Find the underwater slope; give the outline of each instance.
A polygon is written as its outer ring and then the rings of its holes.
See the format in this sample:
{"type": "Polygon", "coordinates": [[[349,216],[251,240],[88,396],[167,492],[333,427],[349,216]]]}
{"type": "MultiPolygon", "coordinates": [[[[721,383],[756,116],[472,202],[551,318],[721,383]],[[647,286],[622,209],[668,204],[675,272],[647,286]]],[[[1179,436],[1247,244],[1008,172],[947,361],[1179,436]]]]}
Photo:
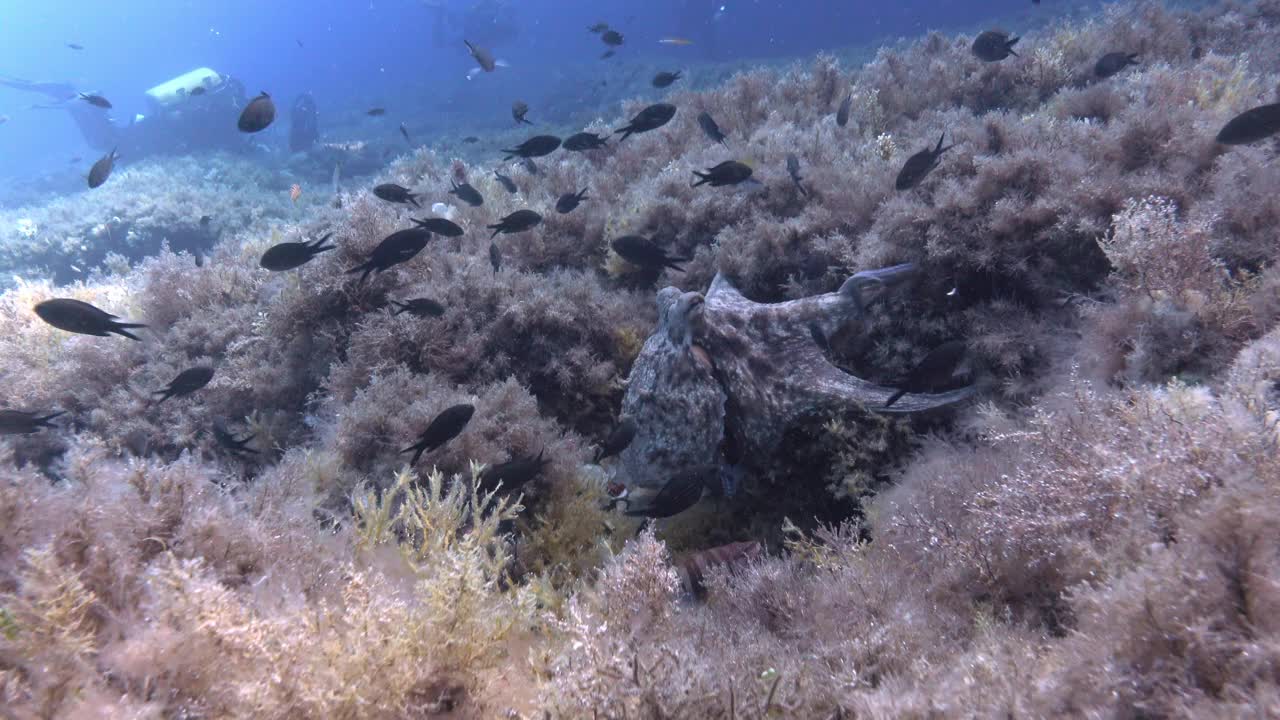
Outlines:
{"type": "MultiPolygon", "coordinates": [[[[852,69],[824,57],[785,72],[747,72],[711,92],[667,94],[677,113],[664,125],[586,154],[556,149],[509,194],[487,167],[444,161],[424,151],[399,161],[380,179],[450,206],[430,214],[354,190],[279,232],[228,232],[201,266],[171,252],[67,288],[26,282],[0,296],[4,408],[66,413],[35,433],[5,435],[0,500],[0,694],[7,706],[29,716],[494,717],[512,708],[528,717],[754,717],[1275,714],[1276,652],[1276,380],[1280,375],[1274,235],[1277,181],[1270,143],[1226,146],[1213,139],[1229,118],[1273,98],[1280,64],[1252,48],[1275,46],[1280,9],[1267,3],[1182,14],[1146,3],[1019,39],[1018,56],[987,63],[972,54],[973,36],[933,36],[852,69]],[[590,462],[614,423],[631,367],[655,324],[658,287],[702,292],[721,271],[751,300],[773,302],[832,292],[857,270],[916,262],[917,284],[874,305],[859,333],[828,338],[831,360],[867,379],[892,384],[942,341],[962,337],[986,386],[984,401],[944,420],[890,422],[854,407],[790,429],[787,446],[753,466],[734,498],[709,499],[632,540],[639,523],[605,507],[608,473],[590,462]],[[74,297],[145,327],[141,341],[68,334],[43,322],[31,308],[53,297],[74,297]],[[417,219],[445,213],[465,231],[400,255],[376,248],[417,219]],[[325,236],[335,247],[282,274],[259,267],[268,246],[325,236]],[[627,234],[651,238],[683,268],[644,273],[613,248],[627,234]],[[695,175],[734,159],[760,184],[691,188],[695,175]],[[690,555],[730,541],[762,541],[727,573],[690,555]],[[949,149],[907,190],[894,189],[905,164],[944,136],[949,149]],[[154,396],[192,366],[214,368],[209,384],[161,403],[154,396]],[[464,427],[437,445],[428,432],[444,411],[474,405],[464,427]],[[1142,51],[1140,64],[1101,79],[1095,65],[1105,53],[1142,51]],[[809,521],[840,503],[864,510],[833,527],[809,521]],[[537,211],[540,224],[491,238],[490,225],[520,226],[519,210],[537,211]],[[506,494],[473,462],[497,467],[524,495],[506,494]],[[587,187],[587,200],[560,214],[558,197],[587,187]],[[475,207],[448,192],[465,182],[485,199],[475,207]],[[707,137],[699,113],[713,115],[727,145],[707,137]],[[680,587],[701,573],[695,602],[680,587]],[[433,446],[409,469],[416,443],[433,446]],[[350,270],[381,258],[367,278],[350,270]]],[[[587,131],[609,133],[643,112],[637,102],[587,131]]]]}

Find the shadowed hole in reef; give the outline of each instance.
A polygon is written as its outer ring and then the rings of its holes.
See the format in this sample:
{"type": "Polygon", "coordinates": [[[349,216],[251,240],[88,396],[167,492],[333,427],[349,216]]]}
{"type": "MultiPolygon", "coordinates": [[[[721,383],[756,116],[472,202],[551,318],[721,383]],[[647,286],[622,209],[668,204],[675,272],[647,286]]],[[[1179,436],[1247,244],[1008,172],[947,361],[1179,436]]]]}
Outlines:
{"type": "Polygon", "coordinates": [[[166,244],[174,253],[186,253],[201,260],[213,249],[218,239],[218,234],[196,226],[176,228],[165,232],[150,230],[139,231],[131,222],[113,220],[85,230],[76,247],[69,247],[64,243],[55,250],[34,255],[31,259],[31,265],[47,268],[55,285],[65,285],[86,279],[90,272],[101,267],[109,255],[113,253],[124,257],[131,265],[158,254],[166,244]]]}

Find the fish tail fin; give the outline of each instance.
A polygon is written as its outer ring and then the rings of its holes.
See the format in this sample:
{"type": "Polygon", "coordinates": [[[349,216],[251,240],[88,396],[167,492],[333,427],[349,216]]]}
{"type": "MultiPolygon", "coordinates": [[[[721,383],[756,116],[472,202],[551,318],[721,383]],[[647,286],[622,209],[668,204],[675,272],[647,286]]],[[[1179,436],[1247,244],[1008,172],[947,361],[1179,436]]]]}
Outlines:
{"type": "Polygon", "coordinates": [[[710,182],[710,174],[705,174],[697,171],[693,171],[693,173],[698,179],[697,181],[691,184],[691,187],[697,187],[704,184],[710,182]]]}
{"type": "Polygon", "coordinates": [[[51,428],[55,427],[49,421],[66,414],[66,411],[58,411],[45,416],[36,418],[33,420],[33,424],[40,427],[51,428]]]}
{"type": "Polygon", "coordinates": [[[495,229],[491,236],[491,241],[499,234],[502,232],[502,231],[501,227],[499,227],[495,229]]]}
{"type": "Polygon", "coordinates": [[[588,188],[583,188],[578,194],[577,196],[579,200],[589,199],[587,195],[588,188]]]}
{"type": "Polygon", "coordinates": [[[113,332],[127,338],[137,341],[141,341],[141,339],[128,331],[129,329],[146,328],[146,324],[113,322],[108,332],[113,332]]]}
{"type": "Polygon", "coordinates": [[[524,118],[519,118],[519,122],[522,123],[532,125],[534,124],[530,121],[524,118]]]}
{"type": "Polygon", "coordinates": [[[316,254],[336,249],[336,245],[327,245],[325,244],[331,237],[333,233],[331,231],[312,243],[311,248],[312,254],[316,254]]]}
{"type": "Polygon", "coordinates": [[[906,390],[897,390],[888,398],[883,406],[885,408],[891,407],[895,403],[903,396],[906,394],[906,390]]]}
{"type": "Polygon", "coordinates": [[[1013,50],[1013,46],[1020,40],[1020,37],[1016,36],[1007,41],[1005,46],[1010,54],[1016,57],[1021,57],[1013,50]]]}
{"type": "Polygon", "coordinates": [[[154,391],[152,394],[161,396],[160,398],[152,401],[151,405],[159,405],[175,395],[174,390],[167,388],[163,390],[154,391]]]}
{"type": "Polygon", "coordinates": [[[673,258],[668,258],[663,266],[679,272],[684,272],[683,264],[690,262],[692,258],[682,257],[677,257],[673,258]]]}
{"type": "Polygon", "coordinates": [[[415,466],[426,451],[426,446],[422,444],[416,444],[401,451],[400,455],[414,450],[414,454],[409,464],[410,469],[415,466]]]}

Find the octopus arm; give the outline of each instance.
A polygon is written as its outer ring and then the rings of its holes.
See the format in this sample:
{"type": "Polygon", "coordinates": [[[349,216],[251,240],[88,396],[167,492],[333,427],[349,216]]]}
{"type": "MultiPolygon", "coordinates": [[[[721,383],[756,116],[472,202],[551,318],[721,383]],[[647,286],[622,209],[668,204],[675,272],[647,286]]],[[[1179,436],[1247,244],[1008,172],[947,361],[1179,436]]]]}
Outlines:
{"type": "Polygon", "coordinates": [[[767,308],[771,315],[785,319],[793,326],[815,329],[828,337],[865,314],[866,308],[888,292],[906,283],[914,276],[915,266],[908,263],[887,268],[859,272],[851,276],[837,291],[780,303],[764,305],[747,299],[721,274],[717,274],[707,294],[707,304],[713,311],[730,312],[748,315],[757,308],[767,308]]]}
{"type": "Polygon", "coordinates": [[[805,389],[819,404],[838,407],[856,403],[873,412],[901,414],[924,412],[960,403],[977,394],[980,387],[973,385],[946,392],[933,394],[905,394],[888,408],[883,407],[888,399],[896,393],[896,389],[875,384],[849,374],[826,362],[808,362],[805,389]]]}

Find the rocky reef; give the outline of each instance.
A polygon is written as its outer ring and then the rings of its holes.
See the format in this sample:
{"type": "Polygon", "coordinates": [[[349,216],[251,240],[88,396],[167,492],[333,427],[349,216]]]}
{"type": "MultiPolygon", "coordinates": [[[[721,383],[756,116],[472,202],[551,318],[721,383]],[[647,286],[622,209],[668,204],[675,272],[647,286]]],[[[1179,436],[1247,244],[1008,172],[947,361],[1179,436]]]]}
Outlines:
{"type": "MultiPolygon", "coordinates": [[[[589,152],[555,151],[533,173],[416,150],[367,183],[288,199],[289,176],[239,160],[190,158],[127,169],[98,192],[4,214],[4,264],[23,274],[0,297],[0,407],[65,413],[39,432],[4,436],[0,453],[0,709],[18,717],[560,717],[1273,716],[1280,712],[1280,526],[1276,422],[1280,388],[1280,193],[1273,144],[1224,147],[1213,136],[1236,113],[1276,99],[1280,4],[1266,0],[1183,11],[1137,2],[1023,35],[1016,58],[985,64],[970,53],[973,36],[932,34],[852,68],[824,55],[784,69],[746,71],[711,89],[665,95],[679,110],[668,125],[589,152]],[[721,310],[840,305],[859,270],[913,266],[910,291],[885,291],[857,321],[784,332],[761,320],[750,344],[807,371],[771,370],[791,391],[815,387],[812,368],[858,381],[871,405],[935,345],[964,339],[981,398],[925,418],[882,415],[859,403],[756,403],[772,412],[743,417],[742,386],[716,378],[691,349],[687,369],[702,387],[735,390],[693,398],[712,423],[688,428],[710,457],[729,426],[751,440],[740,488],[648,528],[606,506],[634,457],[591,462],[634,386],[656,382],[642,351],[660,323],[655,296],[688,318],[721,310]],[[43,323],[31,308],[52,297],[73,297],[145,326],[141,342],[69,334],[43,323]],[[431,214],[448,217],[466,233],[432,237],[419,254],[363,281],[351,274],[384,238],[431,214]],[[464,402],[476,408],[462,432],[409,468],[403,453],[442,410],[464,402]],[[683,271],[642,272],[609,248],[622,235],[643,235],[685,262],[683,271]],[[258,267],[269,245],[325,236],[337,247],[284,274],[258,267]],[[902,163],[943,136],[955,145],[916,189],[894,190],[902,163]],[[518,489],[488,485],[482,468],[541,455],[542,474],[518,489]],[[758,184],[691,188],[692,174],[732,158],[749,165],[758,184]],[[141,250],[108,262],[93,229],[128,216],[141,250]],[[194,365],[213,367],[213,380],[191,395],[155,404],[152,394],[194,365]],[[207,214],[220,226],[198,266],[177,239],[207,214]],[[491,239],[484,226],[523,208],[543,215],[537,228],[491,239]],[[1102,54],[1141,51],[1141,63],[1103,80],[1093,70],[1102,54]],[[399,183],[426,200],[421,210],[375,198],[374,184],[399,183]],[[391,302],[429,297],[445,309],[437,317],[395,312],[391,302]],[[29,269],[53,260],[83,269],[60,286],[29,269]],[[207,193],[210,162],[253,181],[207,193]],[[554,211],[558,196],[588,188],[587,200],[567,215],[554,211]],[[463,204],[448,190],[467,181],[485,201],[463,204]],[[727,144],[710,141],[696,118],[713,115],[727,144]]],[[[707,356],[762,376],[724,332],[707,356]]],[[[606,134],[642,109],[631,100],[584,130],[606,134]]]]}

